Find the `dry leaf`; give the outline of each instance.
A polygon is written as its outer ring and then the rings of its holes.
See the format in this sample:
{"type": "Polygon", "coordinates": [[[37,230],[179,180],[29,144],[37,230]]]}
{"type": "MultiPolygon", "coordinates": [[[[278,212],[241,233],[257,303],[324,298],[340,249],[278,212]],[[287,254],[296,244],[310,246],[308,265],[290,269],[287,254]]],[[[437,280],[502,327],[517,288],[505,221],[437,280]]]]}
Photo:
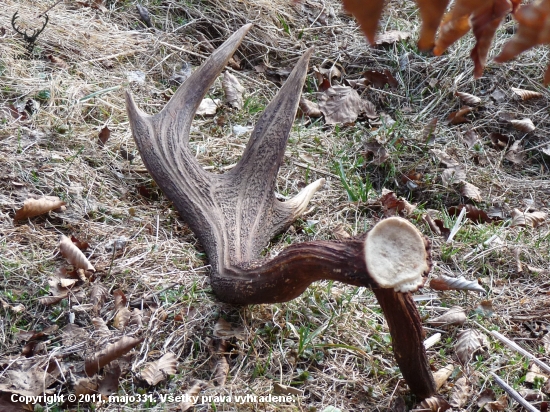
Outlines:
{"type": "Polygon", "coordinates": [[[363,32],[371,44],[375,44],[376,31],[378,26],[378,22],[381,16],[385,1],[383,0],[373,0],[366,2],[362,0],[342,0],[345,10],[352,14],[356,19],[363,32]]]}
{"type": "Polygon", "coordinates": [[[375,165],[379,166],[386,162],[386,161],[390,156],[384,146],[379,143],[375,141],[372,141],[365,144],[366,154],[373,156],[372,161],[375,165]]]}
{"type": "Polygon", "coordinates": [[[436,156],[442,164],[443,164],[447,167],[453,167],[460,166],[460,164],[457,160],[453,158],[444,151],[437,149],[431,149],[430,152],[436,156]]]}
{"type": "Polygon", "coordinates": [[[545,222],[547,218],[547,214],[543,212],[538,211],[534,212],[522,212],[516,208],[514,208],[511,215],[512,217],[512,221],[511,226],[518,226],[531,227],[535,228],[541,225],[545,222]]]}
{"type": "Polygon", "coordinates": [[[463,208],[466,208],[466,218],[474,222],[479,223],[491,223],[502,220],[496,216],[490,217],[487,212],[479,209],[472,205],[465,205],[461,204],[463,205],[453,206],[448,208],[448,212],[449,216],[458,216],[461,212],[463,208]]]}
{"type": "Polygon", "coordinates": [[[111,133],[108,127],[106,126],[102,128],[98,136],[99,140],[100,146],[104,146],[107,141],[109,138],[111,133]]]}
{"type": "Polygon", "coordinates": [[[525,133],[529,133],[535,130],[536,128],[532,121],[527,118],[525,118],[521,120],[510,120],[510,122],[515,129],[525,133]]]}
{"type": "Polygon", "coordinates": [[[459,306],[454,306],[442,315],[435,318],[429,319],[426,321],[427,323],[438,327],[452,325],[462,325],[466,321],[467,317],[465,312],[463,308],[459,306]]]}
{"type": "Polygon", "coordinates": [[[229,370],[229,365],[225,355],[225,353],[227,350],[227,341],[220,339],[214,339],[210,341],[209,346],[209,350],[212,355],[213,371],[214,378],[213,379],[214,383],[218,386],[222,386],[225,384],[229,370]]]}
{"type": "Polygon", "coordinates": [[[66,260],[72,265],[76,268],[80,268],[89,271],[95,271],[95,269],[82,252],[78,247],[74,245],[72,241],[67,237],[63,235],[60,240],[60,245],[59,245],[61,253],[66,260]]]}
{"type": "Polygon", "coordinates": [[[529,366],[529,371],[526,373],[525,378],[525,382],[531,383],[532,384],[537,380],[544,382],[548,381],[548,377],[546,374],[542,373],[542,371],[539,366],[533,363],[529,366]]]}
{"type": "Polygon", "coordinates": [[[535,98],[539,98],[543,96],[543,94],[541,93],[529,90],[521,89],[512,87],[511,90],[518,96],[523,100],[527,100],[535,98]]]}
{"type": "Polygon", "coordinates": [[[366,71],[362,74],[365,79],[367,83],[379,89],[383,89],[387,83],[392,89],[397,88],[399,84],[397,80],[391,73],[389,70],[385,69],[383,73],[376,71],[370,70],[372,71],[366,71]]]}
{"type": "Polygon", "coordinates": [[[62,59],[51,54],[50,53],[47,57],[53,65],[65,70],[69,69],[69,65],[62,59]]]}
{"type": "Polygon", "coordinates": [[[476,312],[477,312],[485,317],[489,317],[493,315],[494,313],[494,309],[491,300],[482,300],[476,308],[476,312]]]}
{"type": "Polygon", "coordinates": [[[511,136],[505,135],[498,133],[494,132],[489,135],[489,137],[493,145],[494,146],[498,149],[503,149],[507,147],[513,139],[511,136]]]}
{"type": "Polygon", "coordinates": [[[125,295],[122,290],[118,289],[113,292],[113,293],[115,305],[115,310],[119,310],[127,305],[127,299],[125,295]]]}
{"type": "Polygon", "coordinates": [[[482,100],[480,98],[474,95],[468,93],[455,91],[455,96],[456,96],[460,98],[462,102],[466,103],[468,105],[474,106],[479,104],[482,100]]]}
{"type": "Polygon", "coordinates": [[[476,281],[470,281],[466,280],[463,276],[456,278],[449,277],[444,275],[440,275],[439,277],[435,278],[430,281],[430,288],[441,291],[448,290],[466,290],[483,293],[486,293],[485,289],[476,281]]]}
{"type": "Polygon", "coordinates": [[[128,324],[130,320],[131,313],[129,309],[126,307],[122,307],[122,308],[118,310],[113,320],[113,326],[119,330],[123,330],[128,324]]]}
{"type": "Polygon", "coordinates": [[[458,357],[460,361],[464,364],[468,363],[472,358],[473,355],[484,348],[489,348],[490,344],[486,336],[482,333],[477,330],[473,329],[469,329],[461,331],[458,335],[455,349],[458,357]]]}
{"type": "Polygon", "coordinates": [[[77,326],[73,324],[68,324],[63,328],[62,333],[62,341],[64,346],[69,347],[74,345],[81,344],[87,342],[88,338],[88,332],[84,329],[77,326]]]}
{"type": "Polygon", "coordinates": [[[107,364],[128,352],[144,340],[141,338],[136,338],[125,336],[116,342],[107,346],[102,350],[85,359],[85,371],[88,376],[92,376],[107,364]]]}
{"type": "Polygon", "coordinates": [[[244,340],[247,336],[243,327],[238,327],[236,328],[222,318],[219,318],[217,322],[214,327],[213,335],[218,338],[223,339],[228,339],[234,337],[240,340],[244,340]]]}
{"type": "Polygon", "coordinates": [[[106,287],[97,281],[91,286],[90,296],[93,306],[93,310],[97,313],[107,300],[108,296],[108,291],[106,287]]]}
{"type": "Polygon", "coordinates": [[[433,412],[443,412],[451,408],[448,402],[440,396],[436,395],[425,399],[419,405],[426,410],[433,412]]]}
{"type": "Polygon", "coordinates": [[[333,237],[337,240],[341,240],[348,239],[351,237],[350,235],[345,228],[343,224],[339,223],[333,230],[333,237]]]}
{"type": "Polygon", "coordinates": [[[433,140],[435,136],[434,136],[437,125],[438,119],[434,118],[424,127],[422,141],[426,143],[428,143],[433,140]]]}
{"type": "Polygon", "coordinates": [[[442,183],[445,186],[449,186],[452,184],[458,183],[462,181],[467,178],[464,168],[460,165],[454,166],[448,168],[443,171],[441,175],[442,183]]]}
{"type": "Polygon", "coordinates": [[[218,99],[205,98],[201,102],[196,112],[196,115],[207,116],[214,116],[222,100],[218,99]]]}
{"type": "Polygon", "coordinates": [[[517,165],[519,165],[523,164],[524,159],[524,155],[523,146],[521,141],[515,141],[511,146],[505,155],[505,158],[513,163],[517,165]]]}
{"type": "Polygon", "coordinates": [[[198,395],[203,389],[207,387],[206,383],[202,381],[196,381],[186,392],[184,396],[185,400],[186,399],[192,400],[194,402],[182,402],[180,405],[180,412],[186,412],[190,410],[198,400],[198,395]]]}
{"type": "Polygon", "coordinates": [[[462,134],[462,139],[468,149],[472,148],[479,140],[479,136],[476,132],[472,130],[468,130],[463,136],[462,134]]]}
{"type": "Polygon", "coordinates": [[[103,374],[103,378],[99,381],[98,392],[106,398],[108,399],[109,396],[118,392],[119,380],[122,374],[121,368],[118,362],[115,360],[106,366],[103,374]]]}
{"type": "Polygon", "coordinates": [[[480,190],[474,185],[464,181],[462,181],[461,184],[461,193],[463,196],[468,198],[476,202],[480,202],[483,200],[481,194],[480,190]]]}
{"type": "Polygon", "coordinates": [[[97,375],[91,378],[82,378],[78,379],[74,385],[74,391],[77,397],[81,395],[92,394],[96,394],[98,389],[97,375]]]}
{"type": "Polygon", "coordinates": [[[436,32],[440,24],[441,20],[449,2],[449,0],[442,0],[438,1],[428,0],[415,0],[419,8],[422,24],[418,44],[419,50],[430,50],[434,45],[436,32]]]}
{"type": "Polygon", "coordinates": [[[477,404],[479,407],[484,409],[489,412],[498,411],[502,411],[506,409],[508,405],[508,402],[506,394],[501,395],[498,400],[495,400],[495,394],[493,390],[488,388],[481,392],[477,404]]]}
{"type": "Polygon", "coordinates": [[[29,218],[37,216],[59,208],[67,204],[59,199],[58,197],[48,196],[37,199],[32,198],[25,200],[23,207],[21,209],[17,210],[15,215],[14,220],[20,220],[29,218]]]}
{"type": "Polygon", "coordinates": [[[317,103],[310,101],[306,99],[302,96],[300,100],[299,107],[299,109],[304,116],[307,116],[313,118],[318,118],[322,116],[322,114],[317,103]]]}
{"type": "Polygon", "coordinates": [[[544,349],[547,355],[550,354],[550,333],[547,333],[542,337],[541,342],[543,343],[544,347],[544,349]]]}
{"type": "Polygon", "coordinates": [[[5,392],[26,396],[35,396],[42,395],[55,381],[55,377],[45,371],[44,366],[36,364],[36,359],[30,359],[29,362],[13,362],[9,369],[5,369],[0,377],[0,393],[5,392]]]}
{"type": "Polygon", "coordinates": [[[333,86],[320,95],[319,100],[319,108],[325,117],[325,124],[350,123],[354,122],[361,113],[365,111],[365,104],[356,91],[350,87],[346,86],[333,86]]]}
{"type": "Polygon", "coordinates": [[[400,215],[407,216],[413,213],[416,208],[416,205],[410,203],[406,200],[402,198],[397,198],[394,192],[383,188],[382,195],[379,199],[379,201],[382,205],[385,217],[389,217],[391,216],[400,215]]]}
{"type": "Polygon", "coordinates": [[[243,96],[245,89],[234,75],[227,71],[223,75],[222,85],[226,99],[229,105],[238,110],[242,109],[243,105],[243,96]]]}
{"type": "Polygon", "coordinates": [[[455,125],[463,123],[470,122],[470,119],[466,118],[467,114],[473,111],[473,108],[469,106],[464,106],[459,110],[455,112],[452,112],[447,118],[447,120],[450,124],[455,125]]]}
{"type": "Polygon", "coordinates": [[[103,319],[99,317],[96,317],[91,320],[97,335],[101,338],[110,336],[111,332],[103,319]]]}
{"type": "Polygon", "coordinates": [[[177,368],[177,358],[173,353],[169,352],[156,361],[148,363],[141,372],[141,376],[148,384],[153,386],[166,379],[170,375],[175,375],[177,368]]]}
{"type": "Polygon", "coordinates": [[[450,402],[449,402],[452,407],[458,408],[462,408],[466,403],[471,395],[472,390],[469,385],[466,377],[462,377],[456,381],[451,392],[450,398],[450,402]]]}
{"type": "Polygon", "coordinates": [[[273,385],[273,393],[276,394],[288,395],[303,396],[304,392],[302,390],[295,388],[291,386],[283,385],[276,382],[274,382],[273,385]]]}
{"type": "Polygon", "coordinates": [[[411,37],[411,33],[410,32],[395,30],[389,30],[384,33],[377,35],[375,42],[376,45],[390,45],[402,40],[405,40],[411,37]]]}
{"type": "Polygon", "coordinates": [[[436,385],[436,391],[440,391],[439,390],[447,380],[453,372],[455,368],[453,364],[449,364],[433,373],[433,378],[436,385]]]}
{"type": "MultiPolygon", "coordinates": [[[[518,22],[516,34],[504,46],[501,52],[494,60],[500,63],[506,62],[527,50],[538,45],[550,43],[550,1],[546,0],[532,2],[531,4],[521,5],[514,14],[514,18],[518,22]]],[[[548,68],[545,77],[545,84],[550,80],[547,76],[548,68]]]]}

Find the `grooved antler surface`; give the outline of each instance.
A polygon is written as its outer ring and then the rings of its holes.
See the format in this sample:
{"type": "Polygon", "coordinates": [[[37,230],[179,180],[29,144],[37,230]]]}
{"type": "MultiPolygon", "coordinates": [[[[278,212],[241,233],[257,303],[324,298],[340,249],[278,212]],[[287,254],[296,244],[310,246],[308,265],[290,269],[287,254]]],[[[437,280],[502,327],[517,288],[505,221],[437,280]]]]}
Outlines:
{"type": "Polygon", "coordinates": [[[397,361],[410,387],[420,398],[435,394],[435,385],[432,379],[423,345],[422,327],[418,313],[410,295],[393,292],[415,290],[423,283],[422,278],[430,269],[429,247],[414,225],[400,218],[385,219],[363,238],[339,242],[318,241],[292,245],[272,260],[256,261],[271,238],[289,226],[305,209],[311,197],[325,182],[321,179],[309,185],[290,201],[280,203],[275,197],[276,179],[296,112],[312,49],[306,51],[283,86],[261,116],[238,164],[230,172],[215,176],[203,170],[188,147],[191,121],[203,97],[235,51],[251,26],[246,25],[230,37],[178,90],[166,107],[157,115],[149,116],[138,109],[130,95],[126,98],[131,127],[143,161],[156,182],[199,238],[212,265],[211,284],[217,297],[224,302],[242,304],[283,302],[297,297],[314,281],[325,279],[338,280],[352,285],[391,289],[378,294],[395,343],[397,361]]]}

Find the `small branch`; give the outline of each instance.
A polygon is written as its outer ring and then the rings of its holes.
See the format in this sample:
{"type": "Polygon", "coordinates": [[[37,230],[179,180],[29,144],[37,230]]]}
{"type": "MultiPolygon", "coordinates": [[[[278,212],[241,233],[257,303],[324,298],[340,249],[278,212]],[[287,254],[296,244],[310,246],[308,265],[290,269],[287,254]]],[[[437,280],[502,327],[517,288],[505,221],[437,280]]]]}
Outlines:
{"type": "Polygon", "coordinates": [[[520,394],[507,384],[493,372],[489,372],[493,377],[499,386],[501,386],[504,390],[510,396],[517,402],[524,407],[527,411],[532,412],[541,412],[531,404],[524,399],[520,394]]]}
{"type": "Polygon", "coordinates": [[[545,363],[541,361],[533,355],[522,348],[514,342],[510,340],[498,332],[494,331],[490,331],[489,333],[496,338],[518,352],[527,357],[531,360],[547,373],[550,373],[550,366],[545,363]]]}

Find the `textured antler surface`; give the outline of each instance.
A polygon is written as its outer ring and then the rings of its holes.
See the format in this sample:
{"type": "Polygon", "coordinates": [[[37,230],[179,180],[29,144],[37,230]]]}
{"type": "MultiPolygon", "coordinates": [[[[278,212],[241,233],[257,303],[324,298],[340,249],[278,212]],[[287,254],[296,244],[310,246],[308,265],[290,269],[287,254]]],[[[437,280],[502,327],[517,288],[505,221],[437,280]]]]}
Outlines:
{"type": "Polygon", "coordinates": [[[258,120],[240,161],[231,171],[222,175],[214,175],[203,170],[188,147],[191,122],[198,107],[211,85],[224,68],[251,26],[246,25],[230,37],[179,89],[164,109],[156,115],[150,116],[139,110],[128,93],[126,98],[131,127],[143,160],[154,179],[198,237],[206,251],[212,267],[211,284],[216,296],[224,302],[242,304],[283,302],[297,297],[314,281],[326,279],[336,280],[354,285],[389,289],[377,294],[389,323],[399,364],[407,381],[417,396],[430,397],[435,391],[423,345],[420,318],[410,294],[397,292],[415,290],[423,284],[423,277],[431,268],[428,244],[414,226],[401,218],[392,218],[383,221],[362,238],[340,242],[319,241],[292,245],[272,260],[259,260],[261,251],[273,236],[288,227],[305,209],[312,196],[325,182],[321,179],[309,185],[290,201],[280,202],[275,197],[276,179],[298,105],[312,49],[306,51],[283,86],[258,120]]]}

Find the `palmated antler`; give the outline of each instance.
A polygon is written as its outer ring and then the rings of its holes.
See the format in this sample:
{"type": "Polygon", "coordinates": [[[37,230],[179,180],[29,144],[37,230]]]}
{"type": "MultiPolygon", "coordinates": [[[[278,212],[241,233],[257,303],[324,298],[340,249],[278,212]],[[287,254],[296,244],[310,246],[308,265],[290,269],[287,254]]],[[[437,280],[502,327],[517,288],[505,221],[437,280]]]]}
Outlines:
{"type": "Polygon", "coordinates": [[[188,147],[191,122],[204,96],[236,50],[252,25],[245,25],[233,35],[204,62],[182,85],[163,110],[154,116],[149,116],[138,109],[129,93],[126,102],[133,134],[145,165],[157,183],[198,237],[205,249],[212,267],[211,284],[214,292],[221,301],[237,304],[271,303],[288,301],[298,296],[314,281],[328,279],[373,288],[388,321],[397,362],[413,393],[422,398],[434,395],[435,389],[423,344],[423,332],[419,314],[409,292],[420,287],[431,266],[428,243],[413,225],[401,218],[392,218],[381,221],[362,238],[340,242],[317,241],[292,245],[271,260],[258,260],[262,250],[273,236],[287,228],[305,209],[312,196],[325,182],[321,179],[307,186],[293,199],[282,203],[275,198],[276,177],[283,158],[288,137],[294,120],[312,49],[306,51],[275,98],[267,107],[257,123],[240,161],[231,171],[222,175],[214,175],[203,170],[188,147]]]}

